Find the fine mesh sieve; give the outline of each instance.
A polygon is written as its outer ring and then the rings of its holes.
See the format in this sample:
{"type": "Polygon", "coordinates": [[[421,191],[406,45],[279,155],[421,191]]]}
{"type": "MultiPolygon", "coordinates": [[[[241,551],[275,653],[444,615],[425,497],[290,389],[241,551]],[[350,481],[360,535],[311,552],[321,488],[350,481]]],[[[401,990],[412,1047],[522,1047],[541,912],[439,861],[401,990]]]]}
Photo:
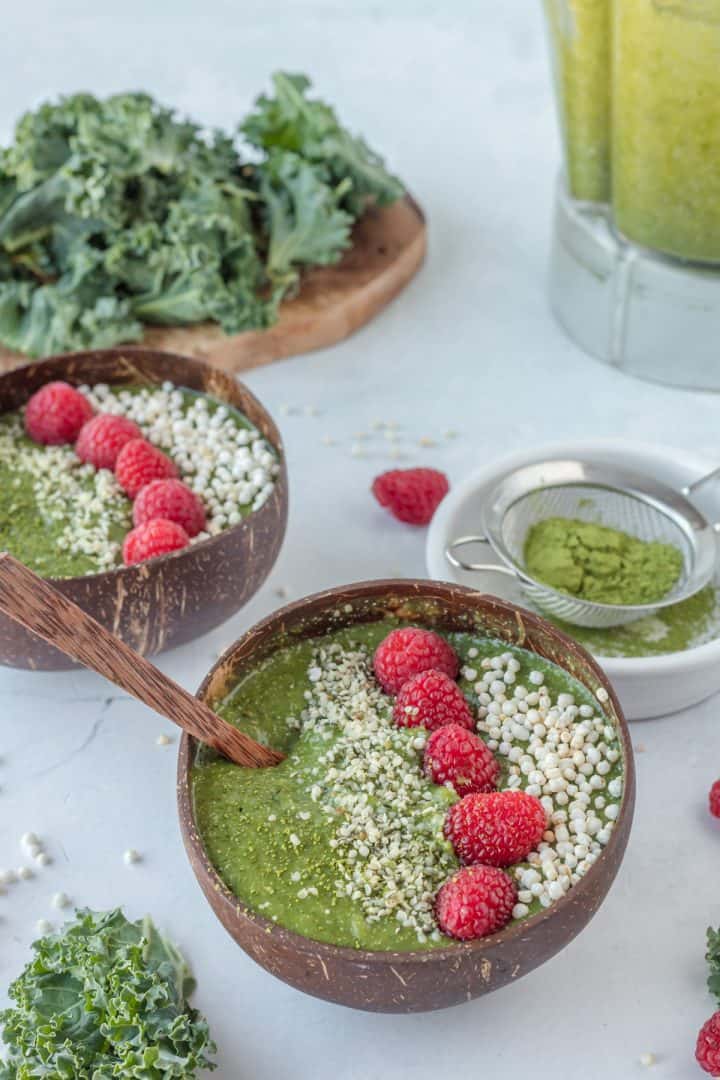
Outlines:
{"type": "Polygon", "coordinates": [[[705,586],[713,576],[717,560],[717,526],[711,525],[687,497],[704,483],[720,475],[718,469],[679,492],[648,477],[618,467],[577,460],[558,460],[538,463],[510,472],[499,481],[482,508],[482,535],[460,537],[447,547],[446,556],[452,565],[468,571],[499,572],[516,576],[529,599],[542,611],[569,623],[584,627],[599,628],[622,625],[688,598],[705,586]],[[529,576],[524,566],[524,546],[529,529],[539,521],[552,517],[572,518],[616,528],[645,541],[656,541],[674,545],[682,553],[683,565],[677,582],[661,600],[648,604],[621,605],[597,603],[559,591],[529,576]],[[470,544],[490,544],[504,565],[465,562],[455,553],[470,544]]]}

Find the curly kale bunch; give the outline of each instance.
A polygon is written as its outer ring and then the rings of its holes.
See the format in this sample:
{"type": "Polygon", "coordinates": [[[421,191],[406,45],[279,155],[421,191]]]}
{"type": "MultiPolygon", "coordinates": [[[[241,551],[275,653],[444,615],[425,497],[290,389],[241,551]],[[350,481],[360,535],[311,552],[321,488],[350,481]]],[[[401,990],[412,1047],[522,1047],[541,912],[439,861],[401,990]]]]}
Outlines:
{"type": "Polygon", "coordinates": [[[142,93],[119,94],[103,100],[81,93],[41,107],[20,118],[12,145],[0,153],[0,344],[32,356],[139,340],[144,324],[191,325],[210,319],[229,333],[272,325],[281,299],[297,288],[302,268],[335,263],[349,244],[351,227],[369,204],[387,205],[401,196],[403,188],[362,140],[347,133],[328,104],[307,97],[310,83],[304,76],[276,74],[273,97],[262,96],[239,130],[253,149],[253,163],[244,163],[235,139],[216,131],[207,133],[142,93]]]}
{"type": "Polygon", "coordinates": [[[149,919],[130,923],[119,910],[100,913],[84,910],[58,933],[45,936],[33,945],[35,956],[9,990],[14,1006],[0,1013],[0,1032],[7,1049],[6,1062],[0,1061],[0,1080],[33,1080],[44,1076],[72,1080],[107,1080],[114,1077],[165,1080],[196,1077],[200,1070],[215,1068],[208,1056],[215,1052],[205,1019],[186,1003],[195,985],[185,961],[175,947],[161,937],[149,919]]]}

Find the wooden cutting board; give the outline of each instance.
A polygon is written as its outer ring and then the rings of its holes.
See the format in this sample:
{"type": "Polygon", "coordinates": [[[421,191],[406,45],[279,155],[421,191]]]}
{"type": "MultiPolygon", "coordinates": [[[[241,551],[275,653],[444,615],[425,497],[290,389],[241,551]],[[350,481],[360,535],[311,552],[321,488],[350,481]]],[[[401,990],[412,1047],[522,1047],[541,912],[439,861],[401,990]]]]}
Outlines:
{"type": "MultiPolygon", "coordinates": [[[[237,372],[331,345],[347,337],[368,322],[398,294],[418,271],[426,254],[427,232],[423,212],[410,196],[389,207],[368,212],[355,226],[352,245],[338,265],[310,270],[304,277],[298,296],[281,304],[278,322],[270,329],[227,336],[216,324],[204,324],[193,327],[154,327],[147,331],[143,344],[173,352],[204,359],[228,372],[237,372]]],[[[28,362],[28,357],[0,348],[0,371],[7,371],[28,362]]]]}

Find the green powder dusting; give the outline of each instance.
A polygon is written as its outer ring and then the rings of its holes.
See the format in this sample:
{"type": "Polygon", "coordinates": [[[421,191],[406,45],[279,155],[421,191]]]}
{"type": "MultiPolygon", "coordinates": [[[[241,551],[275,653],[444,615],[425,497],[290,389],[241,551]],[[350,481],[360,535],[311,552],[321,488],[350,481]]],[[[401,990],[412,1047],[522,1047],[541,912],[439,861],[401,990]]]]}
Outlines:
{"type": "Polygon", "coordinates": [[[572,626],[550,617],[553,623],[598,656],[635,658],[657,656],[687,650],[717,637],[720,608],[716,588],[710,585],[688,599],[624,626],[599,629],[594,629],[572,626]]]}
{"type": "Polygon", "coordinates": [[[553,517],[537,522],[527,533],[524,551],[525,568],[533,578],[560,591],[594,602],[620,605],[647,604],[661,600],[674,586],[681,573],[683,561],[681,550],[670,544],[643,541],[624,532],[605,526],[576,519],[553,517]]]}

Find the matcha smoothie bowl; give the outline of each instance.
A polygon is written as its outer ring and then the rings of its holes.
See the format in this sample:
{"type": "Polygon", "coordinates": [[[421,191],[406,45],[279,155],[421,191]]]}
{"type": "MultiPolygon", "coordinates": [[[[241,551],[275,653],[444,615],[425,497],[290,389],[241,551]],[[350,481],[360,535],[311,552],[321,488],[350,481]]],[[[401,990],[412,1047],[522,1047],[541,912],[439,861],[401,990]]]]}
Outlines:
{"type": "MultiPolygon", "coordinates": [[[[281,441],[271,417],[244,386],[200,361],[154,350],[129,348],[70,354],[23,367],[0,377],[0,546],[46,579],[142,654],[153,654],[195,638],[231,616],[255,593],[271,569],[283,540],[287,511],[287,482],[281,441]]],[[[68,667],[67,658],[3,618],[0,622],[0,663],[43,670],[68,667]]]]}
{"type": "Polygon", "coordinates": [[[551,958],[585,926],[609,889],[627,843],[634,797],[632,753],[625,724],[609,684],[586,652],[538,616],[467,589],[427,582],[385,581],[338,588],[289,606],[258,625],[224,654],[204,682],[198,695],[229,721],[287,755],[281,765],[263,771],[238,768],[184,736],[178,772],[179,813],[188,855],[207,899],[230,934],[262,966],[299,989],[332,1001],[374,1011],[408,1012],[445,1007],[496,989],[551,958]]]}

